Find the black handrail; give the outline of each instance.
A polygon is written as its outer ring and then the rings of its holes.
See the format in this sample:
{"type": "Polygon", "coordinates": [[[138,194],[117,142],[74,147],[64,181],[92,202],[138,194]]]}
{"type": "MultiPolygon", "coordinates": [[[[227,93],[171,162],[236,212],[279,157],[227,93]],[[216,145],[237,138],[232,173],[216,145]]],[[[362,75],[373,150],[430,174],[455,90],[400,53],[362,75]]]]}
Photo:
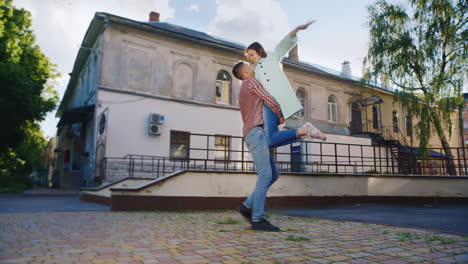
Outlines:
{"type": "MultiPolygon", "coordinates": [[[[346,174],[407,174],[430,175],[448,175],[447,163],[441,148],[431,148],[426,150],[431,154],[424,158],[417,155],[417,148],[408,148],[407,153],[401,152],[398,158],[393,156],[391,146],[379,146],[330,142],[300,141],[294,144],[301,144],[301,153],[291,153],[290,148],[285,147],[277,149],[275,155],[280,173],[293,171],[312,174],[321,173],[346,174]],[[297,162],[293,161],[293,155],[299,155],[295,157],[297,162]]],[[[159,178],[179,170],[197,170],[206,171],[210,170],[225,171],[254,171],[254,162],[250,159],[245,159],[249,152],[242,137],[236,136],[230,137],[230,145],[221,150],[216,148],[215,141],[209,139],[217,135],[193,133],[190,137],[190,145],[186,150],[188,157],[175,159],[170,157],[134,154],[128,154],[121,158],[106,157],[102,162],[104,178],[111,178],[112,174],[131,177],[142,177],[159,178]],[[221,159],[217,159],[215,153],[220,151],[224,152],[221,159]]],[[[454,159],[457,175],[468,175],[468,165],[466,156],[458,154],[466,152],[461,148],[452,148],[455,155],[454,159]]]]}

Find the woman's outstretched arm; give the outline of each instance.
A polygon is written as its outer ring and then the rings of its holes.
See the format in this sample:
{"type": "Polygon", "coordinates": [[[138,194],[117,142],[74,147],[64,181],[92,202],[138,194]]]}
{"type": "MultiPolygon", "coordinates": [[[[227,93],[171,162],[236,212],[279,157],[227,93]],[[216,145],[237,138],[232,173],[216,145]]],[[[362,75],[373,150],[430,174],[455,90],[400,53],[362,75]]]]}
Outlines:
{"type": "Polygon", "coordinates": [[[308,26],[315,22],[315,20],[309,20],[308,22],[302,25],[300,25],[298,26],[289,33],[290,36],[293,37],[296,35],[299,30],[303,30],[307,29],[308,26]]]}

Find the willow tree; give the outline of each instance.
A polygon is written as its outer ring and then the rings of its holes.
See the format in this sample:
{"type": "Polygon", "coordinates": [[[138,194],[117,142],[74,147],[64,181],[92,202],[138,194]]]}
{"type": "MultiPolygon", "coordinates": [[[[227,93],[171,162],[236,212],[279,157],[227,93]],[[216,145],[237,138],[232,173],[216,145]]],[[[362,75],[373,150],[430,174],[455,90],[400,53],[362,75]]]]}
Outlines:
{"type": "Polygon", "coordinates": [[[409,0],[405,3],[388,2],[384,0],[379,0],[368,8],[370,17],[367,24],[370,30],[370,41],[368,53],[366,58],[367,78],[371,80],[388,80],[389,84],[399,88],[395,94],[395,101],[401,103],[410,118],[417,117],[419,121],[415,127],[416,133],[419,137],[419,143],[422,150],[427,148],[431,134],[435,132],[440,140],[449,163],[449,174],[456,174],[453,158],[447,136],[444,132],[445,127],[451,136],[452,125],[451,114],[463,101],[462,93],[464,74],[467,70],[466,58],[467,54],[466,45],[468,38],[466,5],[468,0],[409,0]]]}

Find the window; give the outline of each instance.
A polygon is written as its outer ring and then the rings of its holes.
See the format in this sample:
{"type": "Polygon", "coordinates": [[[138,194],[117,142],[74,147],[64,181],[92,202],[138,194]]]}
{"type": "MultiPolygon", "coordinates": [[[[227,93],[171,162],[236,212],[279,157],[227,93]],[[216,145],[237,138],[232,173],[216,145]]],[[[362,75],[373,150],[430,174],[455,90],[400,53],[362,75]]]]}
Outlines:
{"type": "Polygon", "coordinates": [[[398,117],[398,113],[397,111],[393,111],[392,114],[393,130],[393,132],[399,132],[398,117]]]}
{"type": "Polygon", "coordinates": [[[333,96],[329,96],[328,99],[328,120],[332,122],[336,122],[337,120],[337,101],[335,97],[333,96]]]}
{"type": "Polygon", "coordinates": [[[230,158],[230,143],[231,141],[229,136],[215,136],[215,159],[218,160],[229,160],[230,158]]]}
{"type": "Polygon", "coordinates": [[[468,129],[468,120],[464,120],[463,123],[464,129],[468,129]]]}
{"type": "Polygon", "coordinates": [[[409,115],[405,116],[406,130],[406,132],[407,136],[412,137],[413,135],[413,128],[412,119],[409,115]]]}
{"type": "Polygon", "coordinates": [[[175,159],[188,159],[189,157],[189,143],[190,133],[186,132],[176,131],[171,131],[170,142],[170,158],[175,159]]]}
{"type": "Polygon", "coordinates": [[[296,96],[298,100],[303,107],[303,109],[301,111],[297,112],[296,117],[304,117],[305,115],[306,104],[305,106],[306,98],[306,93],[301,89],[300,89],[296,92],[296,96]]]}
{"type": "Polygon", "coordinates": [[[231,86],[232,88],[231,81],[231,76],[225,71],[219,71],[217,76],[216,85],[216,103],[225,104],[230,104],[232,103],[231,94],[231,86]]]}
{"type": "Polygon", "coordinates": [[[379,110],[378,106],[375,106],[375,104],[372,108],[373,125],[374,130],[375,129],[379,129],[380,127],[380,119],[379,110]]]}

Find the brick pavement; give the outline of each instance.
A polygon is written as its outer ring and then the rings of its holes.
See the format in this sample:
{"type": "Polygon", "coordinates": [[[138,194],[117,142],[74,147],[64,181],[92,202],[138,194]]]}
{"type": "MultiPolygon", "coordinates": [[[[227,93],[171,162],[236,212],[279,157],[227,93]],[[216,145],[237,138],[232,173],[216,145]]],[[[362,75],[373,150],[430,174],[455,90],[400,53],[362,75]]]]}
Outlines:
{"type": "Polygon", "coordinates": [[[378,263],[390,264],[411,263],[468,263],[468,236],[437,233],[425,230],[355,222],[344,222],[273,215],[270,218],[272,222],[279,225],[284,231],[277,233],[259,232],[248,230],[249,226],[235,211],[218,211],[214,212],[64,212],[0,214],[0,263],[75,263],[80,264],[129,263],[194,264],[199,263],[226,264],[249,263],[378,263]]]}

